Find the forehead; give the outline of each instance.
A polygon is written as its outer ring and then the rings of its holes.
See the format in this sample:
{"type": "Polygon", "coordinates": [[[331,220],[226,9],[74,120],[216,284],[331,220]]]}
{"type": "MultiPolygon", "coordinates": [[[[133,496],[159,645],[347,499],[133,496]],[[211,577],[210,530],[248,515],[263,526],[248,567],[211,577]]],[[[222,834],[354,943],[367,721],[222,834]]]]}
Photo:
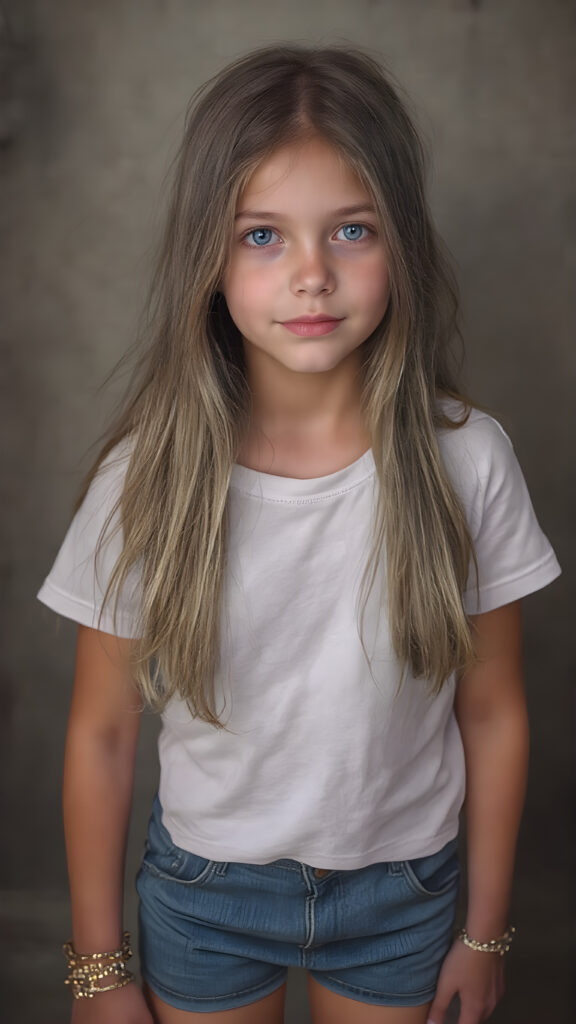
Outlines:
{"type": "Polygon", "coordinates": [[[333,204],[341,205],[370,200],[369,193],[354,170],[350,166],[340,152],[322,139],[314,138],[281,147],[261,161],[250,176],[239,198],[238,207],[239,212],[249,209],[260,211],[282,209],[286,204],[292,207],[311,197],[322,206],[333,204]]]}

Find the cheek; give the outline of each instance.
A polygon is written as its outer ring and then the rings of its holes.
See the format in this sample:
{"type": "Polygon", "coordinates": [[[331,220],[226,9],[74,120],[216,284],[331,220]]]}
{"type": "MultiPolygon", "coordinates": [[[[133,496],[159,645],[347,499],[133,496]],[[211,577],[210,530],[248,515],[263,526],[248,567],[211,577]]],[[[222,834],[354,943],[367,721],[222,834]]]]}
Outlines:
{"type": "Polygon", "coordinates": [[[387,308],[390,296],[390,290],[389,275],[387,265],[382,262],[378,262],[359,276],[357,283],[358,288],[363,300],[369,307],[379,311],[382,316],[387,308]]]}
{"type": "Polygon", "coordinates": [[[237,273],[233,271],[225,274],[223,290],[231,315],[244,317],[258,312],[259,309],[264,309],[269,302],[270,296],[270,283],[263,273],[237,273]]]}

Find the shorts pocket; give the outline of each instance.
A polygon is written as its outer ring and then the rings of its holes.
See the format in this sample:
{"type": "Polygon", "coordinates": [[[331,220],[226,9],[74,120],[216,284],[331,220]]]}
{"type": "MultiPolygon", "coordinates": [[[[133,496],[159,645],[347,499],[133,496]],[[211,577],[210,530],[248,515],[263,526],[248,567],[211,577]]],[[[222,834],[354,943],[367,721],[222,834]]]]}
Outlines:
{"type": "Polygon", "coordinates": [[[443,895],[451,891],[458,884],[460,873],[460,867],[458,857],[457,840],[453,840],[437,853],[424,857],[401,862],[402,875],[414,894],[431,898],[443,895]]]}
{"type": "Polygon", "coordinates": [[[187,886],[200,885],[208,881],[220,866],[219,862],[208,860],[173,846],[170,851],[160,852],[147,848],[143,857],[141,867],[158,878],[179,883],[187,886]]]}
{"type": "Polygon", "coordinates": [[[207,882],[218,869],[222,873],[223,865],[219,862],[206,859],[179,847],[173,843],[169,833],[162,823],[160,805],[156,803],[149,823],[148,832],[141,868],[158,878],[190,886],[200,885],[207,882]]]}

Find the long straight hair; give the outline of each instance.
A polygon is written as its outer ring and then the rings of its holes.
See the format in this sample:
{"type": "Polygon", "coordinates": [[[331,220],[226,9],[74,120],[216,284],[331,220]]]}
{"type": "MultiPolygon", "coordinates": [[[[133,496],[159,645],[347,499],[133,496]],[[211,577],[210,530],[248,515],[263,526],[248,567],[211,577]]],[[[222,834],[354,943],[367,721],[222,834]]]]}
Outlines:
{"type": "Polygon", "coordinates": [[[380,493],[374,525],[374,543],[364,577],[364,605],[382,559],[386,558],[387,599],[392,642],[402,671],[425,679],[436,693],[452,672],[465,669],[473,660],[472,636],[461,598],[474,556],[463,510],[445,471],[437,443],[438,427],[459,427],[439,406],[439,395],[463,400],[456,383],[453,343],[458,338],[456,289],[429,215],[424,192],[424,157],[421,143],[396,87],[373,59],[356,50],[285,45],[258,50],[236,61],[200,89],[190,110],[176,166],[167,222],[147,308],[147,341],[131,390],[87,479],[79,504],[102,463],[124,439],[129,443],[130,459],[116,512],[123,532],[123,547],[104,600],[116,602],[131,569],[138,567],[142,588],[138,642],[134,646],[134,674],[145,702],[160,711],[173,696],[186,700],[193,715],[221,726],[213,685],[219,664],[221,600],[227,550],[227,498],[230,475],[249,416],[249,397],[241,340],[219,288],[226,266],[238,197],[256,166],[279,147],[312,135],[322,138],[337,150],[372,194],[388,254],[392,296],[384,320],[363,345],[363,407],[375,459],[380,493]]]}

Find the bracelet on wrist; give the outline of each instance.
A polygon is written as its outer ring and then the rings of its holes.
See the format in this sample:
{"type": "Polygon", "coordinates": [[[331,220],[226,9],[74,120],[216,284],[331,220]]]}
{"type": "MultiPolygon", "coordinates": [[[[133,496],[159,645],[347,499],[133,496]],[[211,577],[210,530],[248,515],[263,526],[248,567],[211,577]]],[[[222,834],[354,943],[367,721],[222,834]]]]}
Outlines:
{"type": "Polygon", "coordinates": [[[74,999],[91,998],[100,993],[122,988],[133,980],[133,975],[125,966],[132,955],[129,932],[124,932],[120,948],[112,951],[87,954],[77,954],[71,941],[64,944],[62,948],[68,963],[69,974],[64,983],[70,985],[74,999]]]}
{"type": "Polygon", "coordinates": [[[457,938],[467,947],[480,952],[495,953],[501,956],[509,952],[515,932],[515,928],[511,925],[504,934],[497,939],[481,942],[470,937],[465,928],[460,929],[457,934],[457,938]]]}

